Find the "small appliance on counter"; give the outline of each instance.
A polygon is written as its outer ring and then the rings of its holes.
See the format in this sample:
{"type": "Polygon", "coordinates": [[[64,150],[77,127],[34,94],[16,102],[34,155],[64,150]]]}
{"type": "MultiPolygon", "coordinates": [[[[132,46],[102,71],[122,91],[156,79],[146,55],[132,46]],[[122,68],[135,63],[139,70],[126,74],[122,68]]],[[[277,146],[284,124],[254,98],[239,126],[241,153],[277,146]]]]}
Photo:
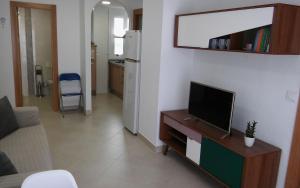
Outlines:
{"type": "Polygon", "coordinates": [[[139,100],[140,90],[140,62],[141,40],[141,31],[131,31],[127,32],[125,36],[125,44],[124,48],[125,62],[124,85],[123,108],[123,124],[128,130],[134,134],[138,133],[139,100]]]}
{"type": "Polygon", "coordinates": [[[125,62],[125,60],[123,59],[110,59],[109,58],[108,63],[124,64],[125,62]]]}

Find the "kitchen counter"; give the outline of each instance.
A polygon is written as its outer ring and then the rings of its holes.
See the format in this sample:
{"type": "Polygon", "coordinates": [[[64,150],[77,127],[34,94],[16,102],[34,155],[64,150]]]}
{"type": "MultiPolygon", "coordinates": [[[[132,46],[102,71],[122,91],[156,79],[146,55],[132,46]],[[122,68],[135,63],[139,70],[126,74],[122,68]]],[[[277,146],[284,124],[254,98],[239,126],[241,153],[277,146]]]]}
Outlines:
{"type": "Polygon", "coordinates": [[[119,66],[124,67],[124,63],[120,63],[110,62],[108,63],[119,66]]]}
{"type": "Polygon", "coordinates": [[[124,67],[124,64],[125,60],[120,59],[122,60],[116,59],[110,59],[109,58],[108,63],[123,67],[124,67]]]}

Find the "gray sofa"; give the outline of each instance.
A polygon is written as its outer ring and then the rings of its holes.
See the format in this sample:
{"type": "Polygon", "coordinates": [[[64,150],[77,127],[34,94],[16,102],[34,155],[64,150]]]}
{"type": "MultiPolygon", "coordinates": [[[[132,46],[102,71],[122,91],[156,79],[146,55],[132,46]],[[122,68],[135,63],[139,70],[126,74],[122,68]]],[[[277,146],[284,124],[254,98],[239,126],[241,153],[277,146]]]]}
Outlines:
{"type": "Polygon", "coordinates": [[[15,166],[19,174],[4,176],[0,177],[0,188],[19,188],[26,177],[36,172],[50,170],[52,169],[52,163],[48,145],[47,136],[43,126],[40,122],[39,111],[37,107],[23,107],[15,109],[17,120],[21,128],[9,135],[0,140],[0,150],[5,152],[15,166]]]}

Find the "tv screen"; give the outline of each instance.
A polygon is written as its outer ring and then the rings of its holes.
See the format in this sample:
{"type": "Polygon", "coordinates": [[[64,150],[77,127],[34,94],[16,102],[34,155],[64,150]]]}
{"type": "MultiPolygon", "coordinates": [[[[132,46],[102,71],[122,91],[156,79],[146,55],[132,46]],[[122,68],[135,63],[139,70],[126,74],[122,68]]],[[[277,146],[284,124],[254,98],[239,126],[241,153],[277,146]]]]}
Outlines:
{"type": "Polygon", "coordinates": [[[223,90],[197,83],[191,82],[190,90],[189,107],[189,114],[190,114],[220,129],[229,133],[230,132],[232,115],[233,114],[233,110],[235,95],[233,92],[223,90]]]}

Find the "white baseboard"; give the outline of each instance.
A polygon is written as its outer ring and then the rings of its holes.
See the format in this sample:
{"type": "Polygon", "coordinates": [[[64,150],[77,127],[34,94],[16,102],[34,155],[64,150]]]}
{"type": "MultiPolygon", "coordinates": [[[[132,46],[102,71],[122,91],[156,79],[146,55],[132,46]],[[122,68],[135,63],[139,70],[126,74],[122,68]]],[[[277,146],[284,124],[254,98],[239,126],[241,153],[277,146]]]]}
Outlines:
{"type": "Polygon", "coordinates": [[[86,110],[85,113],[86,117],[87,116],[92,114],[92,110],[86,110]]]}
{"type": "Polygon", "coordinates": [[[163,151],[163,146],[157,146],[153,145],[150,141],[141,134],[138,134],[138,137],[145,143],[155,152],[159,153],[163,151]]]}

